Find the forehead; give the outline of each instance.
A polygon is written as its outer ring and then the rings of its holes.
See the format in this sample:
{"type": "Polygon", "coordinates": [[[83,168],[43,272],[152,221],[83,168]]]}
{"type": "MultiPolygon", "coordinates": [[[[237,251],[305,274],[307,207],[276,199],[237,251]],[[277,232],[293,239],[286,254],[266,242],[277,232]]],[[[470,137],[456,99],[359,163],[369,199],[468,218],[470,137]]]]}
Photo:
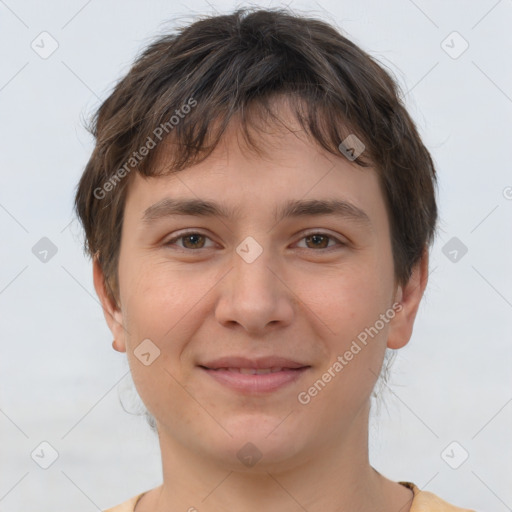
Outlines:
{"type": "Polygon", "coordinates": [[[340,154],[336,156],[321,148],[301,128],[289,108],[284,107],[278,111],[282,124],[275,122],[250,126],[250,136],[254,146],[248,143],[241,133],[239,120],[233,119],[213,152],[204,160],[177,172],[169,171],[172,160],[173,141],[164,141],[159,148],[155,160],[155,177],[143,177],[136,173],[129,186],[126,207],[136,207],[139,221],[149,220],[163,210],[180,210],[184,213],[240,218],[244,213],[259,214],[265,213],[277,218],[302,209],[305,213],[330,209],[356,219],[359,212],[359,220],[381,214],[384,201],[375,169],[371,167],[362,168],[340,154]],[[179,207],[175,202],[180,199],[179,207]]]}
{"type": "MultiPolygon", "coordinates": [[[[176,163],[186,168],[195,164],[208,149],[213,148],[213,153],[208,156],[209,164],[214,165],[232,146],[235,139],[239,150],[259,158],[268,158],[274,161],[281,157],[280,153],[289,152],[290,146],[306,144],[311,153],[316,156],[320,154],[329,155],[333,158],[340,157],[340,142],[348,140],[358,140],[352,132],[358,128],[351,128],[338,109],[328,109],[296,94],[276,93],[268,98],[253,100],[232,115],[222,114],[208,120],[204,138],[200,137],[194,126],[183,127],[186,120],[168,133],[152,152],[149,170],[144,165],[144,175],[168,174],[176,163]],[[285,138],[287,147],[282,147],[285,138]],[[189,149],[194,147],[194,155],[189,149]],[[307,127],[308,134],[302,124],[307,127]],[[196,147],[200,150],[195,154],[196,147]]],[[[361,152],[358,161],[363,160],[371,165],[371,152],[367,150],[361,152]]],[[[292,160],[293,156],[288,153],[284,158],[292,160]]],[[[360,168],[355,163],[353,167],[360,168]]]]}

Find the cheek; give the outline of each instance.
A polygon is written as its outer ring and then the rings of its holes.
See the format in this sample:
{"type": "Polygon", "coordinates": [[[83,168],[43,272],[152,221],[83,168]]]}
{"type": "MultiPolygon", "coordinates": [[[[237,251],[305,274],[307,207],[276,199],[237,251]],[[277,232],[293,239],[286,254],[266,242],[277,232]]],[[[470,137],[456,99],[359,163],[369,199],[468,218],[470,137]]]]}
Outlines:
{"type": "Polygon", "coordinates": [[[317,284],[308,288],[313,292],[303,300],[319,319],[316,323],[327,327],[322,329],[323,335],[318,331],[317,336],[323,340],[328,356],[323,366],[319,370],[312,385],[326,373],[324,381],[328,381],[324,388],[320,382],[316,387],[321,390],[312,389],[312,393],[318,392],[318,396],[314,400],[318,406],[323,407],[330,399],[351,409],[360,405],[370,395],[380,370],[385,351],[389,318],[382,322],[380,314],[385,314],[389,305],[388,297],[390,288],[383,288],[382,273],[383,269],[377,264],[360,266],[353,266],[342,271],[338,269],[330,276],[319,281],[309,280],[317,284]]]}
{"type": "Polygon", "coordinates": [[[183,321],[198,305],[200,300],[211,286],[210,281],[204,274],[192,276],[171,267],[168,262],[161,263],[152,261],[131,269],[126,283],[126,299],[124,303],[125,317],[132,342],[138,342],[133,336],[153,338],[157,344],[169,338],[180,339],[172,333],[180,328],[183,321]]]}
{"type": "Polygon", "coordinates": [[[319,322],[325,326],[327,334],[342,345],[355,336],[366,327],[372,325],[387,306],[388,289],[384,290],[379,267],[374,265],[353,265],[342,268],[338,268],[329,273],[314,277],[309,277],[301,282],[298,289],[309,291],[301,294],[301,300],[317,317],[319,322]]]}
{"type": "Polygon", "coordinates": [[[194,315],[194,305],[198,303],[197,291],[200,287],[194,286],[178,272],[171,272],[163,265],[156,262],[149,264],[126,266],[120,272],[124,271],[123,279],[123,319],[127,334],[127,355],[133,380],[138,393],[150,413],[159,420],[164,409],[171,418],[180,417],[181,403],[188,398],[179,383],[185,381],[181,365],[177,363],[191,334],[190,318],[194,315]]]}
{"type": "Polygon", "coordinates": [[[221,278],[211,273],[197,271],[193,273],[181,271],[167,262],[152,261],[144,264],[126,268],[123,313],[127,335],[127,350],[134,381],[141,397],[151,408],[151,403],[167,393],[176,397],[176,403],[183,392],[177,382],[186,382],[193,367],[192,344],[208,313],[208,293],[221,278]],[[138,348],[146,338],[155,344],[158,356],[150,366],[145,367],[137,357],[138,348]]]}

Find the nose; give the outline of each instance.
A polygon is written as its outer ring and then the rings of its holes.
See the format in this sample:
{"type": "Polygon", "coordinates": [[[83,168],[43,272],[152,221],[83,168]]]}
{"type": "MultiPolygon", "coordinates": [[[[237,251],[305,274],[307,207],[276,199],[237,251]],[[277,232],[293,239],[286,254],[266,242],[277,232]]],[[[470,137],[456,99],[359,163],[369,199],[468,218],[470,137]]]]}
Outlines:
{"type": "Polygon", "coordinates": [[[217,321],[225,327],[233,328],[237,326],[253,336],[263,336],[271,330],[282,328],[291,324],[296,307],[297,300],[287,279],[284,267],[270,251],[264,249],[262,253],[253,261],[244,258],[234,251],[231,261],[232,268],[219,284],[219,295],[215,313],[217,321]]]}

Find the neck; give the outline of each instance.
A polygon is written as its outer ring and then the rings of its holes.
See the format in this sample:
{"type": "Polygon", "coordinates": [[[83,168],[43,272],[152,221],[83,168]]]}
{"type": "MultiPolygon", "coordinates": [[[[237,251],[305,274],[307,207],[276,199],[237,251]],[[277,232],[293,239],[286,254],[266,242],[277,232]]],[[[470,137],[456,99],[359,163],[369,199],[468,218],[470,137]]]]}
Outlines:
{"type": "Polygon", "coordinates": [[[317,444],[310,453],[295,454],[284,463],[264,462],[264,458],[253,467],[244,471],[236,466],[220,463],[218,459],[208,458],[189,449],[159,428],[164,483],[144,496],[136,507],[137,512],[153,511],[158,512],[177,510],[212,512],[239,510],[258,512],[262,510],[290,512],[303,511],[342,512],[388,510],[407,512],[406,501],[411,499],[411,491],[386,479],[370,466],[368,458],[368,422],[369,406],[365,408],[345,429],[317,444]]]}

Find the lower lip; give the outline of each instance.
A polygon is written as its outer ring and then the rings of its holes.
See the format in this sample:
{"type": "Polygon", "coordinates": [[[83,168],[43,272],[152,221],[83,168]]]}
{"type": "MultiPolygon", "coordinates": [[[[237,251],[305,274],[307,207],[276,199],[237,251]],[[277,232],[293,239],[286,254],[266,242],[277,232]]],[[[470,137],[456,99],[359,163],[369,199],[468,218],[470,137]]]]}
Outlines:
{"type": "Polygon", "coordinates": [[[272,392],[294,382],[302,376],[309,367],[302,367],[304,368],[284,370],[275,373],[259,374],[245,374],[224,370],[215,370],[204,368],[200,368],[220,383],[240,392],[250,393],[255,394],[272,392]]]}

